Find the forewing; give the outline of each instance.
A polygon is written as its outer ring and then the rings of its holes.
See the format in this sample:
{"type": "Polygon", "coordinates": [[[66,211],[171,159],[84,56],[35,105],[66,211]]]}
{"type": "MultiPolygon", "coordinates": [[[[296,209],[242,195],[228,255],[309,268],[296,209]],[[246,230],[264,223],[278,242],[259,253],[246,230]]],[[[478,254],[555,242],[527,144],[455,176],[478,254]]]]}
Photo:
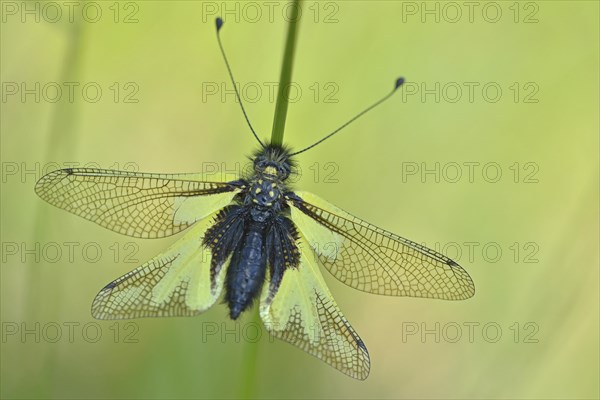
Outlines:
{"type": "Polygon", "coordinates": [[[475,288],[472,280],[466,271],[451,259],[426,247],[381,229],[353,216],[310,193],[298,192],[296,200],[290,196],[291,216],[292,220],[314,249],[323,265],[338,279],[349,286],[367,292],[384,295],[434,298],[456,300],[465,299],[474,295],[475,288]]]}
{"type": "Polygon", "coordinates": [[[197,223],[197,224],[165,252],[109,284],[98,293],[92,304],[92,316],[99,319],[121,319],[145,317],[186,316],[197,315],[212,306],[220,296],[226,269],[226,264],[211,273],[211,252],[202,245],[203,238],[208,228],[213,224],[216,213],[197,223]]]}
{"type": "Polygon", "coordinates": [[[218,209],[229,203],[240,190],[226,183],[200,181],[197,174],[154,174],[84,168],[58,170],[45,175],[36,183],[35,190],[38,195],[47,202],[119,233],[140,238],[157,238],[169,236],[179,232],[218,209]]]}
{"type": "Polygon", "coordinates": [[[363,342],[342,314],[327,287],[320,272],[316,258],[306,240],[301,237],[299,241],[301,253],[299,267],[286,269],[277,292],[272,297],[268,286],[263,287],[260,309],[260,315],[266,327],[273,336],[293,344],[351,377],[363,380],[368,376],[370,367],[369,354],[363,342]]]}

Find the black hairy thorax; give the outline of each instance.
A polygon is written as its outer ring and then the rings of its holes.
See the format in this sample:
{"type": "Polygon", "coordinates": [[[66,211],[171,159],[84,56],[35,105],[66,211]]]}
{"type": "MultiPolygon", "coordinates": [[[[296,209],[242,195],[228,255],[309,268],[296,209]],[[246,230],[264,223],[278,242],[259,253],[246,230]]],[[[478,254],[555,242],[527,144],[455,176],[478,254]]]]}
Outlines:
{"type": "Polygon", "coordinates": [[[275,145],[267,145],[253,155],[253,172],[251,176],[229,183],[241,189],[234,202],[219,212],[212,227],[207,231],[203,244],[211,250],[211,284],[216,285],[216,277],[221,268],[229,263],[225,279],[225,301],[229,308],[231,318],[235,320],[259,297],[267,277],[267,267],[269,283],[268,294],[270,299],[276,294],[286,269],[298,266],[300,258],[299,248],[296,244],[298,233],[289,216],[289,207],[286,203],[286,196],[291,195],[284,182],[294,170],[294,164],[286,148],[275,145]]]}

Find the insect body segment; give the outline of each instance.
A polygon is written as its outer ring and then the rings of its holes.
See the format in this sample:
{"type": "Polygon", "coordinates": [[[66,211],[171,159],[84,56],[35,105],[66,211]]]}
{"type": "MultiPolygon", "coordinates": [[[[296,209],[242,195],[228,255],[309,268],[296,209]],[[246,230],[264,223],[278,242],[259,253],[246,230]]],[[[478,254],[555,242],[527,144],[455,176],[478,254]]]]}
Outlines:
{"type": "Polygon", "coordinates": [[[281,198],[281,194],[280,190],[277,186],[277,182],[267,179],[258,179],[253,183],[248,195],[252,198],[252,202],[263,207],[270,207],[277,203],[281,198]]]}
{"type": "Polygon", "coordinates": [[[254,155],[254,172],[247,180],[243,185],[249,189],[243,192],[243,204],[251,208],[251,214],[255,221],[259,222],[263,222],[280,212],[285,205],[283,200],[283,195],[286,189],[284,182],[291,173],[293,166],[290,162],[287,150],[279,146],[268,145],[254,155]]]}
{"type": "Polygon", "coordinates": [[[267,225],[247,219],[244,228],[241,239],[233,252],[226,279],[226,301],[229,307],[230,313],[230,317],[234,320],[253,303],[260,293],[265,279],[267,254],[265,246],[267,225]]]}

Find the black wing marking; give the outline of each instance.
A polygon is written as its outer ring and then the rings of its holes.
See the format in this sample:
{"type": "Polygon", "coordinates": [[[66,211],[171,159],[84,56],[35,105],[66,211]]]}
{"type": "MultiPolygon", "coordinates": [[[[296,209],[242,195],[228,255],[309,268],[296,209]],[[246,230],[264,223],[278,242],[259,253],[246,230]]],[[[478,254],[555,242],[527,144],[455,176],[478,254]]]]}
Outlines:
{"type": "Polygon", "coordinates": [[[349,286],[362,291],[384,295],[434,298],[454,300],[466,299],[473,296],[475,291],[474,283],[466,271],[455,262],[445,256],[419,244],[381,229],[353,216],[310,193],[303,192],[291,197],[288,201],[292,209],[292,219],[313,247],[323,265],[338,279],[349,286]]]}
{"type": "Polygon", "coordinates": [[[52,172],[41,178],[35,186],[36,193],[47,202],[119,233],[140,238],[159,238],[169,236],[184,230],[195,222],[228,203],[239,189],[227,183],[199,181],[197,174],[154,174],[83,168],[78,169],[65,169],[52,172]]]}

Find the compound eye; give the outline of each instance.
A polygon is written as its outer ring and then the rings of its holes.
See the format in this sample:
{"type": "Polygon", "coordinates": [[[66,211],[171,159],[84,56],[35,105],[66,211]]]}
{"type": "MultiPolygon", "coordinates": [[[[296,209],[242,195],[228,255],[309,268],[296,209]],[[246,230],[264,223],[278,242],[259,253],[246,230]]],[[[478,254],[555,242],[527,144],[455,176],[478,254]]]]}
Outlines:
{"type": "Polygon", "coordinates": [[[278,174],[280,177],[284,177],[287,176],[288,172],[283,166],[277,166],[278,174]]]}
{"type": "Polygon", "coordinates": [[[260,160],[255,163],[255,165],[256,167],[261,170],[265,169],[267,165],[266,161],[262,160],[260,160]]]}

